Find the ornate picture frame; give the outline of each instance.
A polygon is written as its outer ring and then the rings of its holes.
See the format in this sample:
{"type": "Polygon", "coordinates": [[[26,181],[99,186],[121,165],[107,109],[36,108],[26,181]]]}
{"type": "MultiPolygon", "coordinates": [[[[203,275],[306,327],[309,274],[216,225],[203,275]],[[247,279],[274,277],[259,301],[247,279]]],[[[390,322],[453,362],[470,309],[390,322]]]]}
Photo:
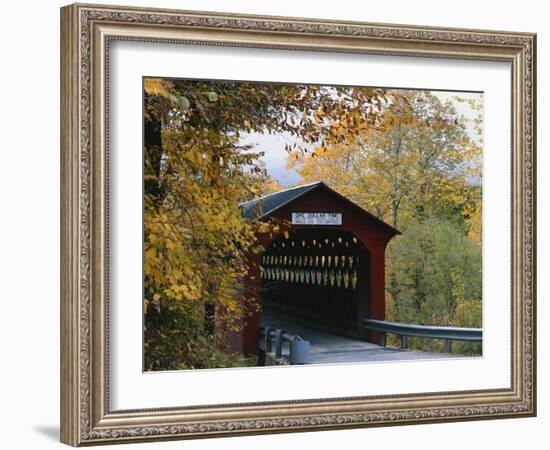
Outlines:
{"type": "Polygon", "coordinates": [[[61,8],[61,412],[61,441],[73,446],[285,432],[532,416],[536,415],[536,316],[535,294],[536,229],[535,192],[536,166],[536,35],[528,33],[439,28],[216,13],[76,4],[61,8]],[[153,42],[167,44],[197,44],[245,48],[361,54],[458,60],[507,62],[511,65],[511,249],[511,327],[510,384],[508,388],[317,399],[232,403],[228,404],[113,410],[110,406],[109,367],[109,195],[109,111],[108,106],[110,45],[116,41],[153,42]]]}

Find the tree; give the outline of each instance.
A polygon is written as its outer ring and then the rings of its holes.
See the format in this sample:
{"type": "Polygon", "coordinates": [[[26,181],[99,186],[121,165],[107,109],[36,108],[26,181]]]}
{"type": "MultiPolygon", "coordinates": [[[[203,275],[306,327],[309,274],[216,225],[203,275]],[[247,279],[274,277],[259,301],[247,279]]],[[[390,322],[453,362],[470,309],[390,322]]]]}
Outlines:
{"type": "Polygon", "coordinates": [[[243,280],[248,272],[246,253],[261,251],[254,238],[261,224],[244,220],[237,204],[241,201],[248,200],[275,188],[259,162],[260,154],[239,143],[241,134],[250,132],[273,133],[291,133],[307,152],[312,145],[334,145],[346,142],[369,128],[380,126],[380,105],[387,100],[382,90],[363,88],[334,88],[319,86],[153,79],[147,78],[144,84],[145,149],[144,154],[144,244],[145,363],[149,370],[217,366],[240,363],[224,353],[226,331],[239,329],[245,316],[259,305],[252,305],[252,298],[243,288],[243,280]]]}
{"type": "Polygon", "coordinates": [[[318,150],[314,156],[295,152],[288,156],[288,168],[297,168],[298,172],[306,182],[323,179],[345,195],[397,228],[405,226],[409,220],[420,215],[436,215],[451,218],[461,225],[473,215],[480,202],[481,146],[467,135],[467,120],[459,115],[450,101],[444,102],[434,95],[426,91],[410,91],[394,97],[381,111],[383,126],[370,129],[355,136],[353,140],[318,150]]]}
{"type": "MultiPolygon", "coordinates": [[[[456,102],[444,101],[432,93],[424,91],[409,91],[393,97],[381,110],[383,126],[366,130],[349,141],[317,149],[314,155],[292,152],[288,158],[288,168],[296,168],[306,183],[322,179],[344,195],[404,232],[390,243],[386,254],[387,270],[387,319],[407,323],[480,327],[481,323],[481,132],[480,103],[473,100],[466,101],[476,115],[473,121],[474,134],[467,129],[472,123],[456,111],[456,102]]],[[[433,350],[442,350],[443,343],[428,343],[412,339],[410,346],[433,350]]],[[[479,352],[477,346],[454,346],[460,351],[479,352]]]]}
{"type": "MultiPolygon", "coordinates": [[[[387,275],[390,282],[388,288],[388,320],[415,324],[472,327],[481,327],[482,268],[481,247],[448,221],[438,218],[423,218],[411,222],[404,233],[393,240],[389,245],[387,263],[387,275]]],[[[427,350],[442,350],[444,344],[431,341],[413,341],[410,346],[427,350]]],[[[468,351],[480,351],[475,347],[469,346],[468,351]]]]}

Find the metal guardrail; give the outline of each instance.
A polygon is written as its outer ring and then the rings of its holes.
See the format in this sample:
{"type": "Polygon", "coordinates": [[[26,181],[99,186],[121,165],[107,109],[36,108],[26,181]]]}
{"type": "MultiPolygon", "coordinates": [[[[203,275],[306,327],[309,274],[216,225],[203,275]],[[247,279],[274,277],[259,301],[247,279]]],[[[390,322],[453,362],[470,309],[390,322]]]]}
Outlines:
{"type": "Polygon", "coordinates": [[[289,342],[289,360],[290,364],[307,364],[309,361],[309,341],[305,341],[301,337],[287,333],[285,330],[268,327],[260,327],[260,339],[264,344],[263,352],[270,353],[274,352],[275,358],[283,358],[283,342],[289,342]]]}
{"type": "Polygon", "coordinates": [[[474,328],[466,328],[435,326],[429,326],[405,324],[371,319],[365,319],[364,324],[365,328],[371,330],[381,332],[380,343],[381,346],[386,346],[386,333],[395,334],[400,337],[401,345],[401,349],[408,349],[408,336],[432,339],[444,339],[446,342],[446,351],[450,353],[452,350],[452,343],[454,340],[474,342],[482,342],[482,329],[474,328]]]}

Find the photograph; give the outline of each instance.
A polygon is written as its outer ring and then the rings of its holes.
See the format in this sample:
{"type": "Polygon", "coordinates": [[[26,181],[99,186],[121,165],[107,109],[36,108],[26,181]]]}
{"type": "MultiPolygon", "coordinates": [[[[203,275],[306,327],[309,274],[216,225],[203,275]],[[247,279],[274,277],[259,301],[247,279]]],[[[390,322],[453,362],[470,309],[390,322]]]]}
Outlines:
{"type": "MultiPolygon", "coordinates": [[[[385,446],[389,428],[403,434],[400,444],[411,446],[412,425],[423,425],[432,432],[444,421],[435,443],[468,444],[447,434],[452,429],[486,444],[495,439],[519,448],[524,443],[507,439],[489,419],[535,418],[537,412],[537,212],[537,28],[527,12],[516,12],[524,21],[513,26],[484,5],[468,5],[450,15],[404,2],[384,8],[389,15],[355,4],[348,10],[294,3],[291,9],[272,9],[256,1],[256,10],[204,10],[200,4],[163,8],[143,3],[137,6],[73,4],[61,7],[58,20],[59,74],[59,303],[59,340],[59,377],[61,442],[74,446],[235,437],[247,438],[256,447],[279,437],[352,433],[351,429],[371,428],[359,441],[385,446]]],[[[28,214],[29,237],[36,235],[38,214],[28,214]]],[[[430,446],[427,434],[417,441],[430,446]]]]}
{"type": "Polygon", "coordinates": [[[143,368],[144,372],[291,365],[390,362],[452,358],[478,358],[483,356],[482,252],[484,92],[375,86],[356,86],[143,76],[143,368]]]}

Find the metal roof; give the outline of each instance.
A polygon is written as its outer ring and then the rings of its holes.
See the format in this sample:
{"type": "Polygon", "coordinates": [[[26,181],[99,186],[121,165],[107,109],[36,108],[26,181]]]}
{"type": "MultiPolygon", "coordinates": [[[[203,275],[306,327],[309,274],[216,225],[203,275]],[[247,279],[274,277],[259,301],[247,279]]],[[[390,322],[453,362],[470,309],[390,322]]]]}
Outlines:
{"type": "Polygon", "coordinates": [[[242,203],[239,205],[243,211],[245,217],[250,220],[259,219],[267,216],[284,205],[319,186],[323,182],[317,182],[299,186],[280,191],[246,202],[242,203]]]}
{"type": "Polygon", "coordinates": [[[394,228],[332,189],[322,181],[318,181],[310,184],[303,185],[269,194],[247,202],[240,203],[239,205],[242,210],[245,217],[250,220],[256,220],[264,218],[270,215],[280,208],[309,192],[319,188],[323,188],[335,195],[358,210],[369,218],[388,230],[391,234],[401,234],[400,231],[394,228]]]}

